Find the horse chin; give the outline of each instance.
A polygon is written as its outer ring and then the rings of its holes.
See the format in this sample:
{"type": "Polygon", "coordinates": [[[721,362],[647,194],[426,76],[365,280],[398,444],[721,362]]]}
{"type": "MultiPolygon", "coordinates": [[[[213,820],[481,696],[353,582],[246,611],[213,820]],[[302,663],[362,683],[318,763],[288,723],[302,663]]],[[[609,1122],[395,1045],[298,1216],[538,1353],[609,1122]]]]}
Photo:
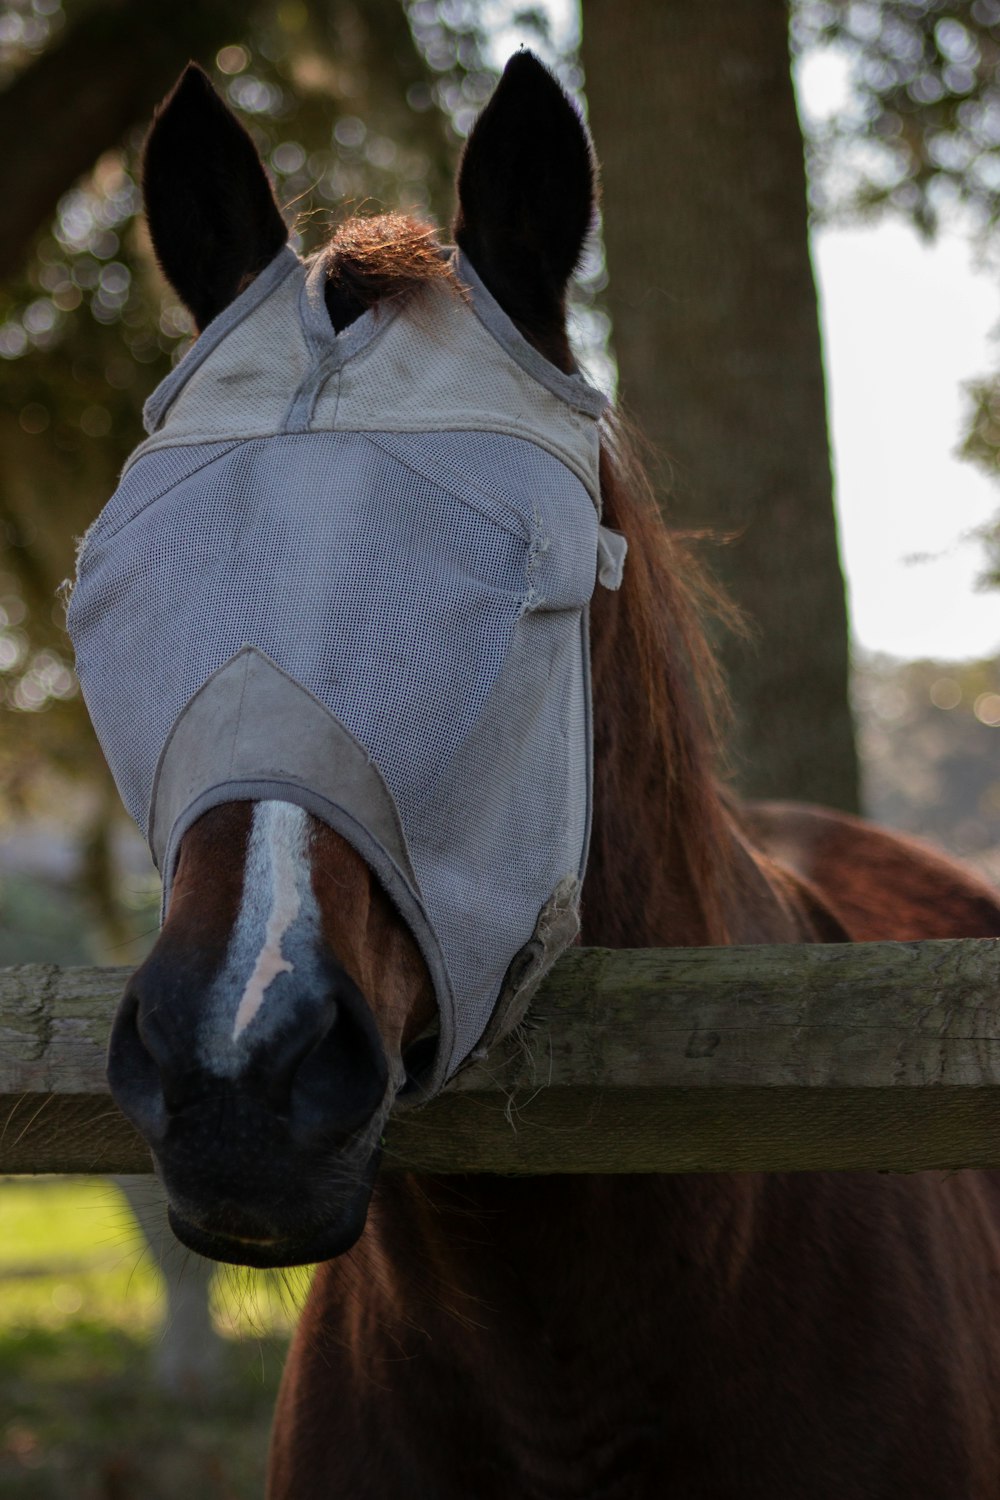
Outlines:
{"type": "Polygon", "coordinates": [[[215,1203],[205,1210],[171,1191],[167,1181],[169,1225],[178,1240],[187,1248],[204,1257],[224,1263],[262,1269],[291,1267],[331,1260],[349,1251],[362,1236],[382,1151],[376,1148],[349,1194],[338,1193],[336,1205],[325,1204],[322,1213],[318,1208],[306,1209],[309,1193],[303,1193],[303,1212],[296,1214],[297,1224],[280,1225],[270,1213],[267,1222],[232,1205],[215,1203]]]}
{"type": "Polygon", "coordinates": [[[172,1206],[168,1210],[168,1220],[173,1233],[182,1244],[202,1257],[224,1263],[260,1269],[287,1268],[330,1260],[347,1252],[356,1244],[364,1229],[370,1192],[358,1210],[333,1227],[286,1239],[250,1239],[200,1227],[186,1220],[172,1206]]]}

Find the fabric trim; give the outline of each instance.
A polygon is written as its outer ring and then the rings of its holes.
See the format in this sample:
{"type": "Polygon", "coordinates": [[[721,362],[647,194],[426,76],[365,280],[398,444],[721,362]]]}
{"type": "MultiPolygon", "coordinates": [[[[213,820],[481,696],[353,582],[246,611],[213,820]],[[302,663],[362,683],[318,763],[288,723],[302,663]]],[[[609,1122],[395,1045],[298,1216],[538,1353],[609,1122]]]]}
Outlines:
{"type": "Polygon", "coordinates": [[[327,269],[332,253],[331,246],[304,263],[305,275],[300,300],[300,312],[304,333],[310,349],[321,358],[325,367],[332,372],[355,356],[393,321],[403,305],[397,298],[370,307],[345,328],[338,332],[331,321],[325,299],[327,269]]]}
{"type": "Polygon", "coordinates": [[[457,248],[454,254],[458,277],[472,292],[472,307],[478,319],[511,358],[538,382],[575,409],[594,419],[599,418],[610,404],[609,398],[579,375],[562,372],[528,342],[496,301],[471,264],[457,248]]]}
{"type": "Polygon", "coordinates": [[[601,524],[598,533],[598,581],[605,588],[611,591],[617,591],[622,584],[628,547],[627,538],[621,533],[601,524]]]}
{"type": "Polygon", "coordinates": [[[151,436],[162,423],[171,405],[192,375],[230,332],[250,315],[292,271],[301,267],[302,263],[295,251],[286,243],[278,254],[236,299],[208,324],[175,367],[147,399],[143,409],[143,426],[151,436]]]}
{"type": "Polygon", "coordinates": [[[271,779],[310,786],[333,803],[343,806],[376,836],[418,893],[419,888],[394,800],[379,771],[363,747],[318,699],[257,648],[247,646],[209,677],[177,717],[161,752],[152,784],[147,839],[166,882],[165,854],[179,817],[203,789],[217,781],[224,765],[226,781],[271,779]]]}

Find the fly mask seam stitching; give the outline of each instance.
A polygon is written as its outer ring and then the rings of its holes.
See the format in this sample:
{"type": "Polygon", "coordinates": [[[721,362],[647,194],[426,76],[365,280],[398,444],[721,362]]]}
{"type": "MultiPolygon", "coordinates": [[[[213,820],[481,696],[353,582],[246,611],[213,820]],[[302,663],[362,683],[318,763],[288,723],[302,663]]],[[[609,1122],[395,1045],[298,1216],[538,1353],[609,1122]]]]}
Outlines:
{"type": "Polygon", "coordinates": [[[230,746],[229,767],[229,778],[233,777],[237,746],[240,737],[245,696],[252,658],[248,653],[245,658],[234,731],[230,746]]]}
{"type": "Polygon", "coordinates": [[[538,591],[536,582],[541,560],[549,545],[549,541],[544,532],[537,506],[533,506],[533,512],[530,541],[526,566],[526,580],[528,591],[521,608],[519,618],[543,606],[544,598],[538,591]]]}
{"type": "Polygon", "coordinates": [[[471,509],[519,541],[532,541],[532,526],[512,510],[512,524],[506,524],[472,501],[469,491],[489,501],[491,497],[480,491],[472,481],[468,481],[468,491],[464,494],[459,487],[459,476],[437,460],[423,455],[419,464],[410,458],[401,456],[392,444],[380,440],[381,436],[378,432],[362,431],[360,435],[369,443],[415,476],[439,487],[452,498],[471,509]],[[519,529],[514,524],[514,518],[522,523],[519,529]]]}
{"type": "Polygon", "coordinates": [[[318,321],[314,316],[314,310],[312,304],[312,292],[313,278],[320,275],[325,283],[330,257],[329,246],[325,251],[321,251],[313,261],[304,263],[304,274],[299,293],[298,304],[300,322],[307,345],[316,360],[322,362],[329,352],[329,341],[320,336],[318,321]]]}
{"type": "MultiPolygon", "coordinates": [[[[336,370],[336,391],[334,401],[334,409],[330,424],[332,429],[336,429],[341,400],[343,385],[343,364],[336,370]]],[[[316,402],[314,403],[312,411],[310,413],[310,425],[314,419],[316,402]]]]}
{"type": "MultiPolygon", "coordinates": [[[[106,541],[112,540],[148,510],[182,484],[186,483],[206,469],[230,456],[235,450],[255,440],[238,438],[226,445],[223,451],[206,458],[182,477],[173,479],[162,489],[147,498],[138,509],[111,529],[99,529],[103,511],[95,520],[84,537],[78,561],[84,556],[83,549],[88,546],[92,537],[99,535],[106,541]]],[[[130,458],[123,468],[121,478],[125,478],[132,466],[130,458]]]]}
{"type": "Polygon", "coordinates": [[[280,424],[280,433],[296,435],[309,431],[320,395],[331,375],[337,372],[338,366],[329,359],[322,359],[306,373],[293,395],[280,424]]]}

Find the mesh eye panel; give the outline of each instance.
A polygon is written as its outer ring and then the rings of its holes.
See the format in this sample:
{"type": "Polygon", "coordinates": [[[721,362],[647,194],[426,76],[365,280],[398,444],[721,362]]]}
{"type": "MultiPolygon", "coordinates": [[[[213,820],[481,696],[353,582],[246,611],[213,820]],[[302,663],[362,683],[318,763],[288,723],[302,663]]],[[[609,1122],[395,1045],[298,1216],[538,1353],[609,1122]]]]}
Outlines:
{"type": "Polygon", "coordinates": [[[473,726],[510,648],[519,616],[554,592],[560,607],[583,607],[592,587],[594,511],[561,465],[516,440],[462,433],[407,436],[411,464],[393,456],[394,439],[377,442],[353,433],[282,436],[221,452],[168,488],[163,471],[178,468],[178,450],[151,453],[135,466],[83,549],[70,619],[88,704],[98,730],[111,726],[106,748],[129,811],[144,828],[156,760],[171,723],[208,676],[246,644],[257,646],[320,699],[369,750],[401,806],[415,807],[473,726]],[[422,477],[413,466],[459,475],[464,459],[481,467],[485,483],[464,496],[422,477]],[[516,479],[533,479],[531,492],[489,478],[501,448],[516,451],[516,479]],[[551,546],[573,512],[584,524],[551,546]],[[140,506],[134,493],[144,486],[154,498],[140,506]]]}

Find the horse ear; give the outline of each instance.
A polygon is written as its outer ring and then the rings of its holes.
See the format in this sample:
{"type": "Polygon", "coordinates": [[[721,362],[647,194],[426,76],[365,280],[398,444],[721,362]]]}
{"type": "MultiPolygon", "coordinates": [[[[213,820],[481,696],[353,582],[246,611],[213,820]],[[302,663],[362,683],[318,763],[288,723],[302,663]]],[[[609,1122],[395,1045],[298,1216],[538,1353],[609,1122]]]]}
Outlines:
{"type": "Polygon", "coordinates": [[[553,76],[530,51],[520,51],[509,60],[496,89],[472,129],[461,160],[457,181],[458,207],[453,229],[455,240],[503,308],[519,324],[540,336],[563,329],[565,292],[597,209],[597,167],[591,140],[577,110],[553,76]]]}
{"type": "Polygon", "coordinates": [[[203,70],[191,63],[157,111],[144,147],[142,178],[144,199],[153,248],[163,273],[191,312],[200,330],[229,304],[246,283],[274,258],[289,236],[253,140],[215,91],[203,70]]]}

